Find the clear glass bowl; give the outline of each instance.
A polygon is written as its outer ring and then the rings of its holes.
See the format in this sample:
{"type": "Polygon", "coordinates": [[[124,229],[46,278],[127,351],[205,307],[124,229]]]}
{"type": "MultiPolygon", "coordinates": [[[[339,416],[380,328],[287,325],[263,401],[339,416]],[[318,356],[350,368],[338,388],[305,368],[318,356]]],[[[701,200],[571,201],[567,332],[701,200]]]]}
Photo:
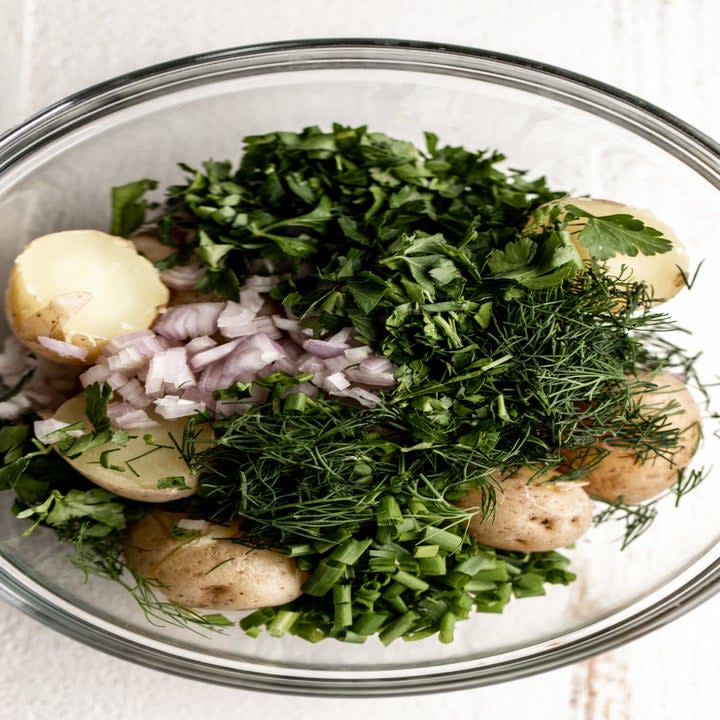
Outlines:
{"type": "MultiPolygon", "coordinates": [[[[157,178],[162,186],[178,179],[177,161],[198,162],[208,157],[238,159],[243,135],[334,122],[361,125],[419,142],[425,129],[435,131],[447,143],[503,150],[510,165],[546,175],[554,187],[652,208],[685,239],[695,263],[706,260],[692,292],[682,292],[666,309],[694,332],[687,345],[703,353],[699,368],[709,380],[720,363],[720,347],[705,314],[716,305],[714,281],[720,266],[720,245],[713,240],[720,211],[720,147],[687,125],[640,100],[586,78],[526,60],[470,49],[400,41],[343,40],[290,42],[222,51],[163,64],[93,87],[43,111],[0,139],[0,260],[5,274],[20,246],[39,234],[62,229],[109,226],[109,186],[141,177],[157,178]]],[[[122,589],[104,580],[83,581],[49,533],[19,538],[24,525],[11,516],[9,493],[0,493],[0,596],[35,618],[87,644],[132,661],[193,678],[247,688],[307,694],[364,695],[427,692],[489,684],[551,669],[626,642],[680,615],[720,588],[720,529],[708,509],[720,504],[720,483],[713,476],[675,508],[668,500],[651,530],[627,550],[620,553],[618,526],[592,530],[570,554],[580,579],[568,588],[552,588],[545,597],[512,602],[503,616],[479,615],[458,627],[456,642],[446,647],[433,639],[384,647],[377,641],[358,646],[328,641],[313,646],[297,639],[248,638],[239,630],[209,637],[150,624],[122,589]]],[[[709,431],[699,464],[718,456],[718,440],[709,431]]]]}

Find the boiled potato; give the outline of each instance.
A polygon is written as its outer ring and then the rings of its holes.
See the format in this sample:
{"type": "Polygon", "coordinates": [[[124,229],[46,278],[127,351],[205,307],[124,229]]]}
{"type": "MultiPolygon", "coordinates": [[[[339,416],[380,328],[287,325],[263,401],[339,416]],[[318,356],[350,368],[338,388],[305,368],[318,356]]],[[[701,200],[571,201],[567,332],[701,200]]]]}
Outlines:
{"type": "MultiPolygon", "coordinates": [[[[497,492],[495,512],[484,519],[481,513],[474,515],[469,523],[470,534],[481,544],[500,549],[516,551],[546,551],[572,544],[588,530],[592,520],[592,503],[579,483],[554,480],[560,476],[555,470],[539,474],[530,467],[522,467],[512,475],[500,480],[501,492],[497,492]]],[[[473,490],[458,503],[463,508],[481,507],[483,498],[481,490],[473,490]]]]}
{"type": "MultiPolygon", "coordinates": [[[[102,453],[113,448],[109,443],[86,451],[74,458],[65,458],[70,465],[92,482],[122,497],[134,500],[157,503],[166,502],[189,496],[196,492],[197,480],[173,443],[173,438],[178,442],[182,441],[185,419],[169,421],[157,416],[152,416],[159,426],[139,432],[139,437],[130,439],[125,447],[119,447],[107,456],[110,465],[116,467],[104,467],[100,463],[102,453]],[[178,478],[175,483],[186,487],[157,487],[163,478],[178,478]],[[147,444],[143,436],[150,433],[157,448],[147,444]]],[[[63,404],[53,415],[55,419],[68,423],[87,422],[85,415],[85,400],[82,394],[63,404]]],[[[205,436],[209,435],[211,431],[207,430],[205,436]]]]}
{"type": "Polygon", "coordinates": [[[671,487],[678,480],[678,472],[689,464],[698,446],[701,437],[700,412],[697,404],[683,382],[676,377],[666,373],[656,377],[653,381],[657,387],[640,393],[637,398],[643,416],[651,417],[653,413],[664,412],[670,403],[677,404],[677,410],[669,415],[666,430],[676,429],[679,433],[677,448],[662,455],[652,455],[643,462],[631,449],[602,443],[598,446],[608,453],[583,479],[587,481],[586,492],[613,503],[621,498],[626,503],[637,503],[654,497],[671,487]]]}
{"type": "MultiPolygon", "coordinates": [[[[566,205],[572,205],[599,217],[620,214],[628,214],[640,220],[646,225],[661,232],[665,238],[672,243],[672,248],[669,252],[652,255],[638,254],[634,256],[616,255],[603,262],[610,275],[620,276],[624,265],[631,274],[628,278],[634,282],[642,282],[652,289],[654,300],[658,304],[673,297],[684,287],[689,265],[687,253],[683,244],[670,227],[661,221],[650,211],[607,200],[584,198],[565,198],[557,202],[566,205]]],[[[567,228],[583,259],[589,259],[588,250],[579,239],[579,234],[586,223],[586,219],[577,219],[567,228]]]]}
{"type": "Polygon", "coordinates": [[[242,535],[237,519],[225,525],[210,524],[202,531],[191,532],[188,538],[177,540],[172,531],[186,515],[155,510],[128,528],[123,543],[125,559],[128,566],[144,577],[157,580],[165,586],[161,590],[171,602],[194,608],[211,608],[221,610],[240,610],[281,605],[299,597],[306,575],[298,571],[294,560],[269,549],[256,549],[236,542],[242,535]]]}
{"type": "Polygon", "coordinates": [[[169,293],[152,264],[140,255],[130,241],[94,230],[74,230],[45,235],[31,242],[15,260],[6,296],[6,309],[12,328],[22,342],[36,354],[58,361],[73,364],[92,363],[106,343],[115,336],[150,327],[159,311],[167,305],[169,293]],[[62,348],[48,348],[37,341],[43,337],[85,350],[87,354],[81,358],[65,353],[62,348]]]}

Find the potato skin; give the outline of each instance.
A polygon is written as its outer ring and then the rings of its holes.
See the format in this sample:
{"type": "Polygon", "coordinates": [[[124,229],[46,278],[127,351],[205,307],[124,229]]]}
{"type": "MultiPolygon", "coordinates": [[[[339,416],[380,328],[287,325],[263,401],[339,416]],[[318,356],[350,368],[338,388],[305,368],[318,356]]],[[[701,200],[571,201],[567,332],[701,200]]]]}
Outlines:
{"type": "Polygon", "coordinates": [[[207,529],[186,540],[176,540],[172,534],[173,526],[187,515],[154,510],[128,528],[123,541],[124,554],[127,565],[144,577],[157,580],[164,585],[162,591],[171,602],[193,608],[210,608],[220,610],[244,610],[285,604],[299,596],[306,574],[298,571],[294,560],[269,549],[257,549],[229,540],[239,538],[242,534],[237,519],[225,525],[210,524],[207,529]]]}
{"type": "MultiPolygon", "coordinates": [[[[675,233],[673,229],[656,217],[651,211],[608,200],[588,198],[565,198],[555,202],[565,205],[573,205],[598,217],[617,214],[628,214],[640,220],[645,224],[663,233],[664,237],[672,243],[673,248],[669,252],[652,255],[644,255],[639,253],[635,256],[617,255],[603,262],[610,274],[620,276],[623,265],[632,273],[629,279],[635,282],[643,282],[653,290],[654,304],[659,304],[674,297],[686,284],[685,278],[688,273],[689,265],[688,256],[684,246],[675,233]]],[[[574,221],[568,230],[582,257],[587,260],[590,254],[578,237],[585,224],[585,219],[574,221]]]]}
{"type": "MultiPolygon", "coordinates": [[[[558,481],[548,482],[561,475],[554,471],[539,474],[530,467],[521,467],[513,475],[499,480],[502,492],[498,492],[494,514],[484,519],[479,512],[469,522],[469,532],[479,543],[498,549],[526,552],[535,551],[547,551],[572,544],[588,530],[592,520],[592,502],[579,483],[558,481]]],[[[482,500],[482,490],[473,490],[458,503],[465,508],[481,506],[482,500]]]]}
{"type": "Polygon", "coordinates": [[[626,503],[633,504],[653,498],[671,487],[677,480],[678,472],[689,465],[701,440],[700,411],[694,399],[682,381],[673,375],[665,373],[658,376],[653,380],[657,388],[640,393],[637,397],[644,415],[650,416],[674,401],[678,406],[678,412],[669,416],[667,429],[675,428],[679,431],[678,448],[669,456],[654,455],[642,463],[631,449],[601,443],[597,446],[609,452],[596,466],[583,479],[587,480],[586,491],[611,503],[621,499],[626,503]]]}

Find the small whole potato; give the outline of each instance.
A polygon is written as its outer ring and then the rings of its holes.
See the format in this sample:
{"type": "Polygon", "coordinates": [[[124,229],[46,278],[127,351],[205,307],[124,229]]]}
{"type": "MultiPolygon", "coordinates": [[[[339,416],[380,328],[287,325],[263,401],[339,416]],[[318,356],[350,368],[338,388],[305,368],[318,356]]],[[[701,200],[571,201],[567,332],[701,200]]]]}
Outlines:
{"type": "MultiPolygon", "coordinates": [[[[185,425],[185,419],[170,421],[158,416],[152,415],[158,426],[140,432],[123,447],[107,444],[89,449],[74,458],[63,457],[72,467],[93,483],[119,496],[133,500],[157,503],[167,502],[192,495],[196,492],[198,481],[177,449],[173,440],[181,441],[185,425]],[[113,451],[107,456],[109,466],[105,467],[100,463],[102,454],[109,450],[113,451]],[[151,435],[155,446],[147,444],[144,438],[146,434],[151,435]]],[[[87,423],[85,415],[85,395],[81,394],[67,401],[56,410],[53,417],[62,422],[73,424],[80,422],[87,423]]],[[[203,430],[203,437],[211,436],[211,429],[203,430]]]]}
{"type": "Polygon", "coordinates": [[[678,472],[688,466],[697,449],[701,438],[700,415],[699,407],[683,382],[673,375],[665,373],[653,379],[654,387],[638,394],[637,398],[642,416],[649,417],[658,413],[668,413],[667,423],[663,429],[679,431],[677,446],[662,454],[653,454],[643,460],[630,448],[602,443],[597,446],[608,452],[588,473],[583,479],[587,481],[585,491],[611,503],[621,499],[626,503],[637,503],[653,498],[671,487],[678,480],[678,472]],[[677,409],[668,411],[669,404],[675,405],[677,409]]]}
{"type": "Polygon", "coordinates": [[[159,311],[167,305],[169,294],[155,267],[138,253],[130,241],[95,230],[72,230],[42,236],[31,242],[15,260],[6,295],[6,311],[13,331],[26,346],[38,355],[69,364],[92,363],[109,340],[116,336],[150,327],[159,311]]]}
{"type": "Polygon", "coordinates": [[[306,574],[298,571],[295,560],[268,549],[257,549],[236,542],[242,535],[238,520],[223,525],[210,523],[201,531],[190,532],[185,539],[181,528],[177,540],[173,532],[187,515],[154,510],[128,528],[123,541],[124,554],[127,565],[143,577],[157,580],[163,585],[162,591],[171,602],[188,607],[224,610],[244,610],[285,604],[299,596],[306,574]]]}
{"type": "MultiPolygon", "coordinates": [[[[554,480],[561,475],[555,471],[538,474],[532,468],[522,467],[512,475],[501,479],[494,514],[484,518],[481,513],[475,514],[469,522],[469,533],[480,543],[494,548],[515,551],[546,551],[572,544],[588,530],[592,520],[592,503],[579,483],[554,480]]],[[[458,503],[463,508],[481,507],[482,502],[482,490],[473,490],[458,503]]]]}
{"type": "MultiPolygon", "coordinates": [[[[555,202],[565,205],[574,205],[580,209],[599,217],[621,214],[628,214],[641,221],[647,226],[659,231],[672,243],[672,249],[667,252],[650,255],[639,254],[632,256],[618,254],[604,261],[605,268],[612,276],[620,276],[624,265],[626,274],[630,272],[629,279],[635,282],[642,282],[652,289],[655,305],[674,297],[685,286],[689,265],[688,256],[683,244],[678,238],[674,230],[660,220],[650,210],[638,208],[607,200],[586,198],[565,198],[555,202]]],[[[578,238],[588,219],[581,218],[572,222],[567,228],[581,256],[586,260],[590,258],[588,250],[578,238]]]]}

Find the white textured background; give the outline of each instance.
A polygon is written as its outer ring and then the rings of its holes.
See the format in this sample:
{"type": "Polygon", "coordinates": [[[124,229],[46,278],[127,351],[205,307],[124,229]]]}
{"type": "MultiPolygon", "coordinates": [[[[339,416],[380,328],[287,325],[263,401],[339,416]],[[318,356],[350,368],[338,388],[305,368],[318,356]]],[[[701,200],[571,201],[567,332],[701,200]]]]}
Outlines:
{"type": "MultiPolygon", "coordinates": [[[[587,74],[641,96],[678,115],[716,139],[720,138],[720,47],[720,4],[715,0],[577,0],[557,4],[542,0],[364,0],[360,2],[317,0],[33,0],[0,0],[0,131],[47,104],[92,83],[157,61],[228,46],[302,37],[395,37],[458,43],[526,56],[587,74]]],[[[486,689],[414,698],[374,700],[316,700],[249,693],[171,677],[107,657],[61,636],[4,605],[0,606],[0,720],[121,720],[151,717],[155,720],[236,717],[258,713],[267,717],[353,720],[372,716],[380,720],[411,716],[417,720],[445,716],[459,720],[531,717],[535,720],[658,720],[681,718],[718,718],[720,699],[720,656],[717,649],[719,597],[677,622],[623,648],[584,663],[530,679],[486,689]]]]}

